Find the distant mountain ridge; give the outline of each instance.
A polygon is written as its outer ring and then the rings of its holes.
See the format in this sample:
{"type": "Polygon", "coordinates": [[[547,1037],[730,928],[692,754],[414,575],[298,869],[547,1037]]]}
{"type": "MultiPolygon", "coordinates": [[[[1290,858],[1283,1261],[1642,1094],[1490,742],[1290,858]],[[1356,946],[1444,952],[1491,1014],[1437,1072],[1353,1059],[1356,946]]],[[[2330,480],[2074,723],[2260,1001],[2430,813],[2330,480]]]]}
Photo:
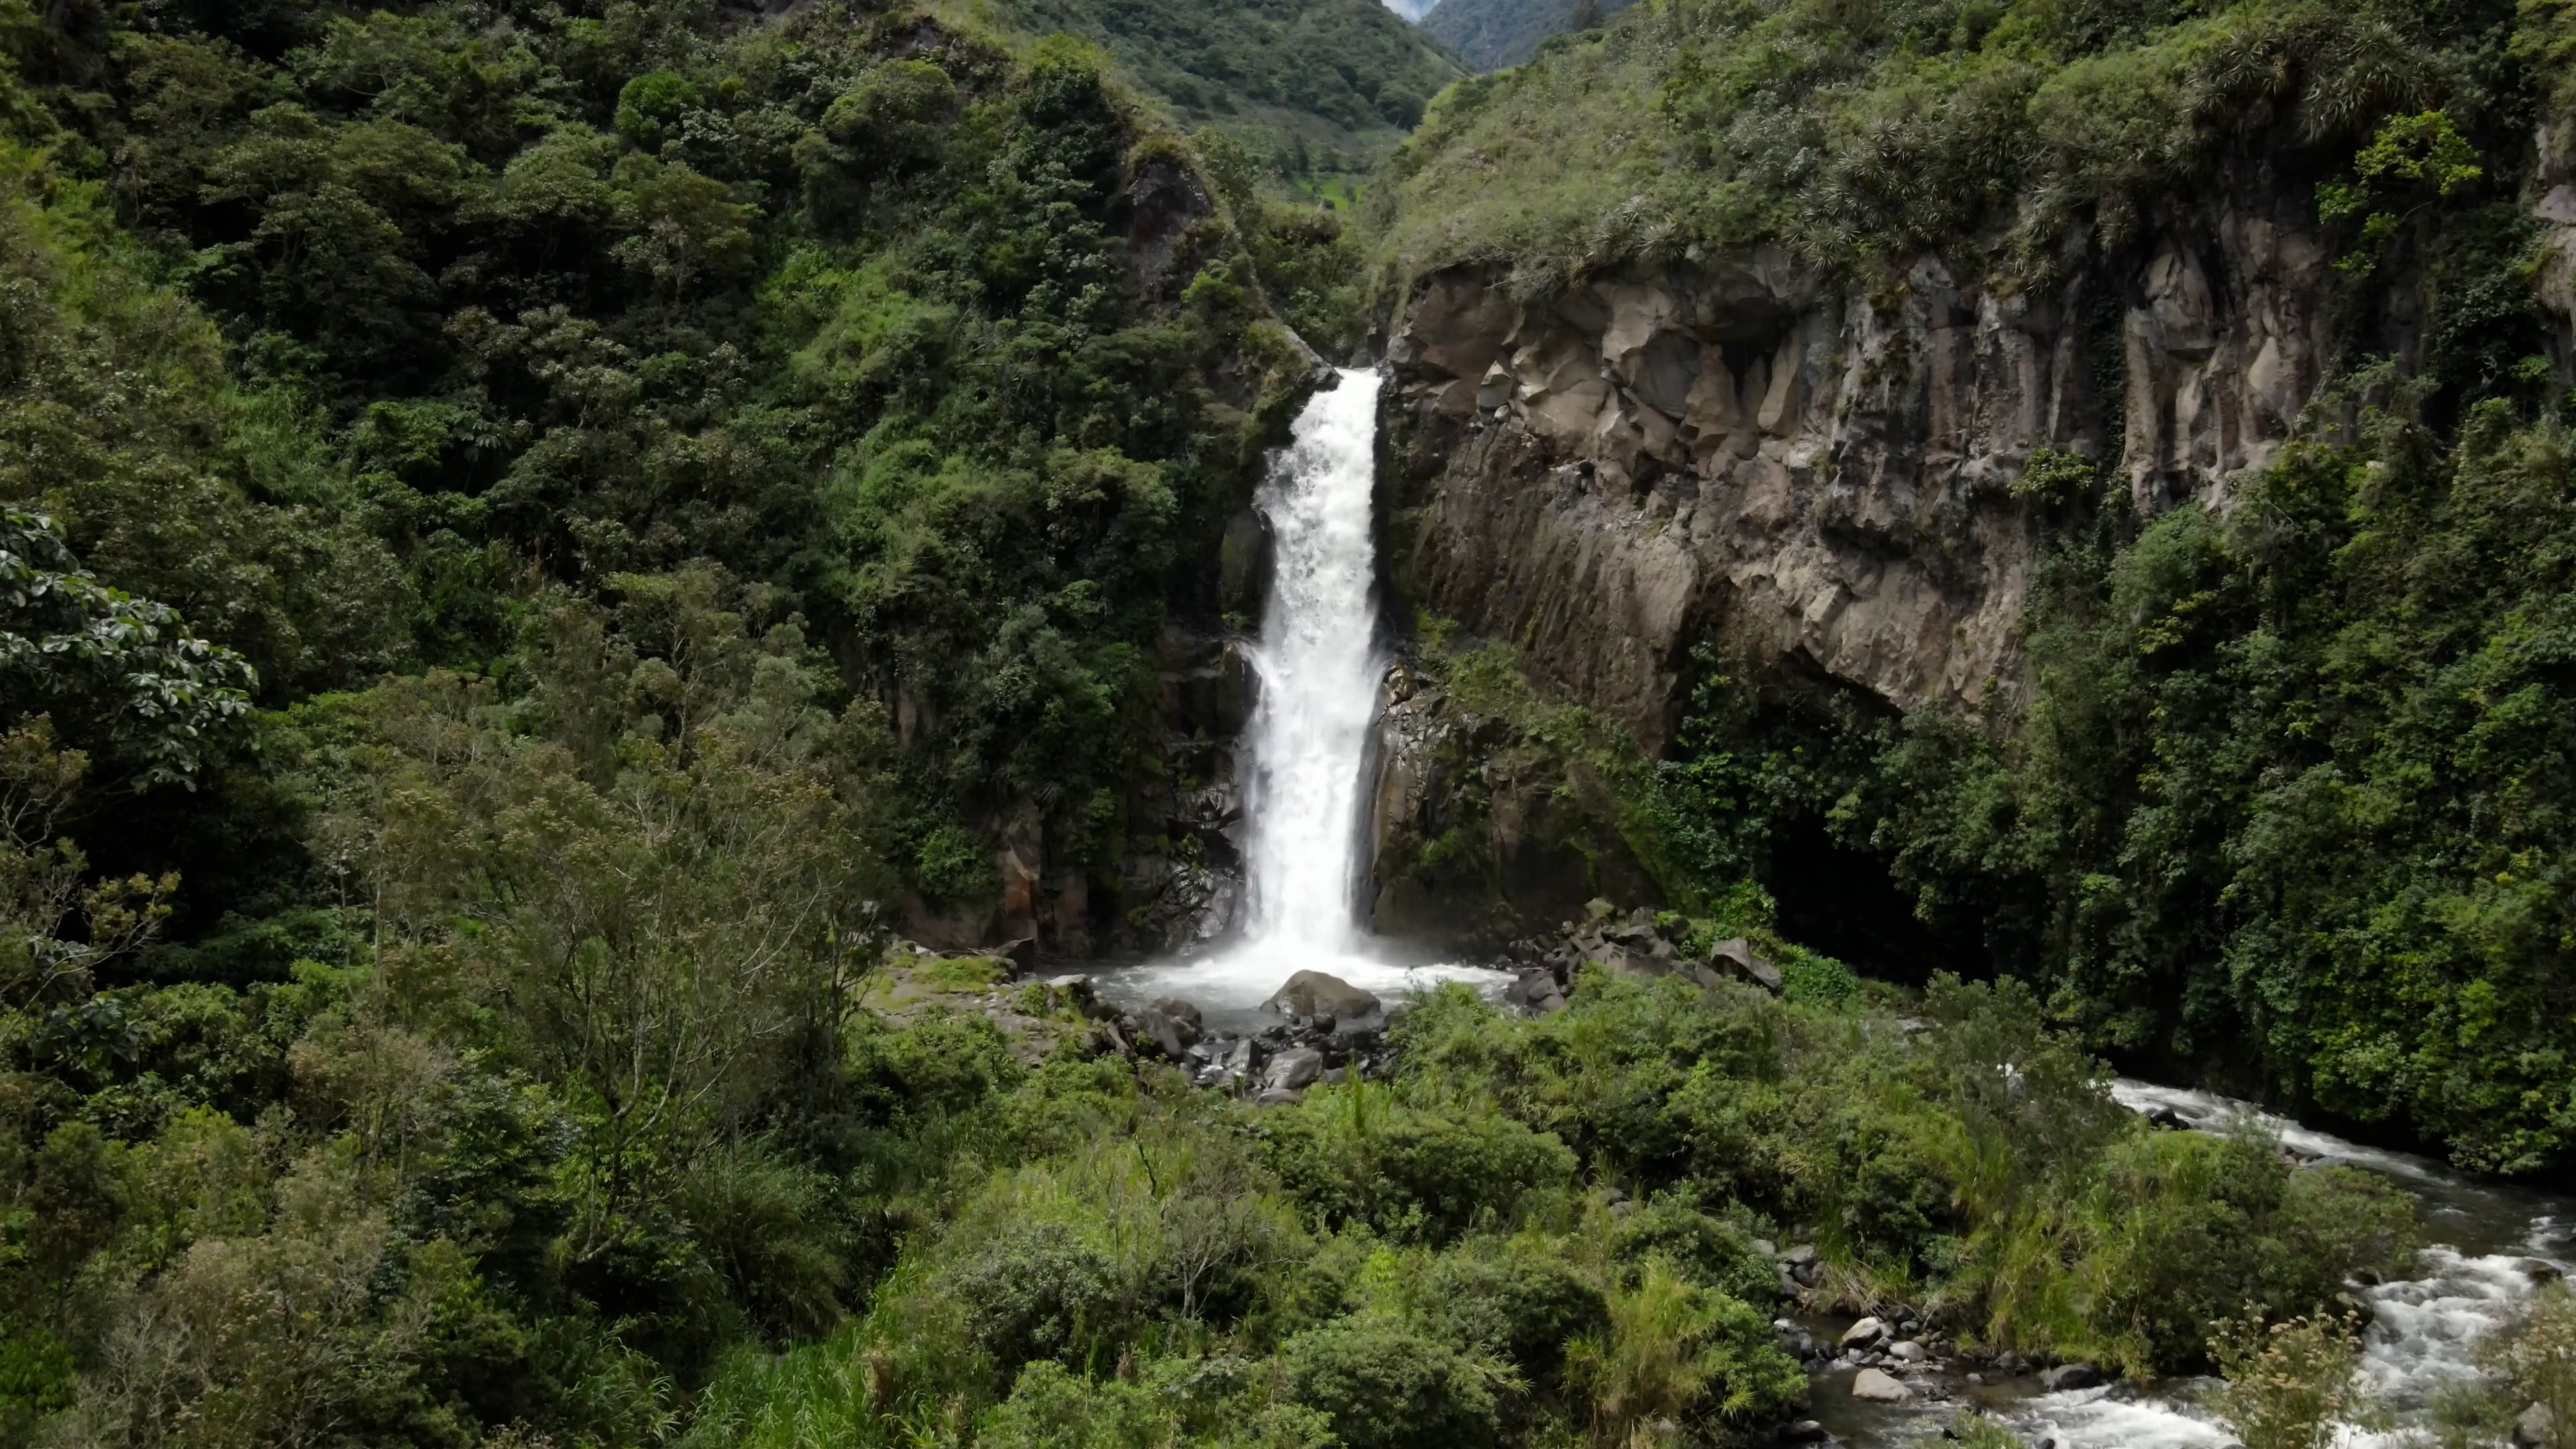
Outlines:
{"type": "MultiPolygon", "coordinates": [[[[1481,73],[1519,65],[1530,59],[1545,40],[1573,29],[1585,0],[1441,0],[1419,19],[1422,30],[1481,73]]],[[[1605,16],[1626,8],[1633,0],[1598,0],[1598,11],[1605,16]]]]}

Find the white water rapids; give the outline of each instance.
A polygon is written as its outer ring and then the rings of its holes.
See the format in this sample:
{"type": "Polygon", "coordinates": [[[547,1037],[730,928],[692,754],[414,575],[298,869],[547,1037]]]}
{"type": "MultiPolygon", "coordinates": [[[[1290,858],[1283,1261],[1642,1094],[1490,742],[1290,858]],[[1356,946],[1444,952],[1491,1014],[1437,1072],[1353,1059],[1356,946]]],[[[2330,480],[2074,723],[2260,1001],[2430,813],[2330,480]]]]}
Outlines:
{"type": "MultiPolygon", "coordinates": [[[[2428,1159],[2354,1144],[2207,1093],[2120,1079],[2113,1095],[2132,1110],[2168,1109],[2202,1131],[2257,1130],[2301,1154],[2386,1175],[2419,1197],[2425,1248],[2411,1277],[2352,1289],[2371,1306],[2373,1321],[2363,1333],[2362,1386],[2399,1419],[2395,1432],[2342,1428],[2337,1449],[2389,1449],[2421,1441],[2407,1432],[2445,1384],[2474,1375],[2476,1340],[2506,1320],[2534,1286],[2522,1265],[2535,1257],[2566,1267],[2571,1251],[2569,1206],[2530,1190],[2475,1181],[2428,1159]]],[[[2201,1408],[2203,1382],[2136,1387],[2124,1385],[2032,1395],[2008,1389],[1976,1394],[1986,1407],[2033,1445],[2052,1439],[2059,1449],[2223,1449],[2236,1441],[2201,1408]]],[[[1892,1410],[1865,1406],[1842,1396],[1850,1375],[1831,1375],[1819,1396],[1840,1441],[1860,1447],[1936,1443],[1956,1404],[1892,1410]]]]}
{"type": "Polygon", "coordinates": [[[1261,687],[1249,727],[1241,792],[1248,829],[1246,929],[1240,941],[1214,958],[1163,962],[1119,972],[1103,986],[1119,996],[1183,995],[1214,1017],[1238,1017],[1256,1007],[1298,969],[1323,971],[1385,998],[1453,978],[1497,986],[1503,974],[1471,966],[1400,964],[1362,933],[1354,901],[1360,873],[1363,779],[1386,663],[1377,643],[1373,511],[1377,403],[1382,379],[1374,371],[1344,370],[1336,386],[1314,395],[1293,425],[1291,445],[1276,458],[1256,501],[1273,531],[1273,578],[1258,641],[1249,650],[1261,687]]]}

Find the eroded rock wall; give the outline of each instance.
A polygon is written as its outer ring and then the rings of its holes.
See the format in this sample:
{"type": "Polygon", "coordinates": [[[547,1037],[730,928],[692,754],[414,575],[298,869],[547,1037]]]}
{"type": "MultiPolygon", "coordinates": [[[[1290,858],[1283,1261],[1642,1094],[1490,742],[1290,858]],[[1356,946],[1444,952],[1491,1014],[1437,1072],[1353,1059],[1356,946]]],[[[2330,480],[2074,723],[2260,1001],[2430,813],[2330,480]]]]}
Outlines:
{"type": "Polygon", "coordinates": [[[1714,633],[1770,662],[1854,684],[1901,709],[1936,699],[1976,704],[2014,680],[2013,638],[2036,549],[2032,507],[2012,489],[2036,449],[2115,460],[2145,508],[2213,494],[2278,451],[2325,374],[2327,249],[2287,216],[2231,212],[2200,238],[2168,240],[2116,284],[2078,252],[2060,259],[2067,282],[2043,292],[1992,286],[1922,256],[1877,292],[1828,292],[1776,250],[1605,278],[1538,305],[1515,303],[1480,269],[1456,268],[1421,279],[1388,347],[1405,475],[1397,500],[1401,585],[1424,606],[1521,647],[1526,665],[1551,688],[1616,716],[1650,752],[1664,743],[1688,646],[1714,633]]]}
{"type": "MultiPolygon", "coordinates": [[[[2116,261],[2067,248],[2046,287],[2004,285],[1922,255],[1874,287],[1829,288],[1774,249],[1608,275],[1543,302],[1514,299],[1492,271],[1462,266],[1416,278],[1386,336],[1389,548],[1395,591],[1475,636],[1511,642],[1534,684],[1618,721],[1648,756],[1662,751],[1679,719],[1693,647],[1708,642],[1771,677],[1860,689],[1890,708],[2006,702],[2019,687],[2018,631],[2052,505],[2017,485],[2040,449],[2104,462],[2149,514],[2196,498],[2225,506],[2232,482],[2269,462],[2311,417],[2340,346],[2412,362],[2421,344],[2411,279],[2380,278],[2368,336],[2337,335],[2338,276],[2307,191],[2257,182],[2229,187],[2116,261]]],[[[2576,137],[2544,135],[2530,211],[2542,230],[2541,296],[2556,312],[2576,309],[2576,137]]],[[[2564,374],[2576,358],[2563,334],[2556,360],[2564,374]]]]}

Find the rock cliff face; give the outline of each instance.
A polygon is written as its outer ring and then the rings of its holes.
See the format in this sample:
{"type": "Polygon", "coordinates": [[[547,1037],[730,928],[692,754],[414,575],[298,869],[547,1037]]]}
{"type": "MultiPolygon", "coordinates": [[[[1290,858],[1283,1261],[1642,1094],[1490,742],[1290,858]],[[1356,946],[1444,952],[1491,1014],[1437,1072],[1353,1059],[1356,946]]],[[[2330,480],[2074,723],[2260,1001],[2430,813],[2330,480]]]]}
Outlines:
{"type": "Polygon", "coordinates": [[[1487,950],[1580,914],[1594,897],[1643,900],[1652,887],[1615,828],[1610,784],[1587,762],[1529,737],[1506,713],[1461,698],[1400,664],[1389,674],[1373,757],[1366,894],[1372,926],[1382,935],[1437,945],[1487,950]]]}
{"type": "MultiPolygon", "coordinates": [[[[1773,249],[1608,275],[1541,303],[1512,299],[1490,272],[1462,266],[1415,279],[1387,335],[1387,517],[1395,589],[1474,635],[1512,641],[1534,683],[1616,720],[1650,756],[1675,727],[1692,647],[1710,641],[1772,675],[1859,689],[1892,708],[2008,699],[2018,686],[2017,631],[2040,546],[2046,506],[2014,487],[2041,449],[2107,462],[2148,512],[2196,498],[2223,503],[2232,480],[2272,459],[2317,399],[2333,358],[2337,275],[2306,189],[2247,185],[2114,261],[2067,248],[2047,289],[1994,285],[1927,254],[1873,291],[1831,290],[1773,249]]],[[[2542,291],[2554,307],[2576,307],[2576,174],[2566,137],[2544,136],[2537,216],[2548,244],[2542,291]]],[[[2397,280],[2376,310],[2385,333],[2364,346],[2408,361],[2418,347],[2409,279],[2397,280]]]]}

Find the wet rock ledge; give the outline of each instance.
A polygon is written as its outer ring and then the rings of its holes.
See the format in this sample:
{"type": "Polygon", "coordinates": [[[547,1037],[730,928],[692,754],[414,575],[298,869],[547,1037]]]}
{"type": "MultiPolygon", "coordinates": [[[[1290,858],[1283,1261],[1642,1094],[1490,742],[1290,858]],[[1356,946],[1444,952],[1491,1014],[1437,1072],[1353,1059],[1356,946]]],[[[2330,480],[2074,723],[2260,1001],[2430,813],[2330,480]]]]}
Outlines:
{"type": "Polygon", "coordinates": [[[1254,1033],[1210,1032],[1197,1005],[1169,996],[1125,1012],[1099,995],[1086,974],[1040,974],[1033,951],[943,952],[905,939],[889,949],[861,996],[861,1004],[898,1023],[935,1011],[980,1014],[998,1026],[1016,1056],[1032,1066],[1065,1049],[1174,1063],[1197,1085],[1271,1105],[1295,1102],[1314,1084],[1385,1077],[1394,1065],[1386,1034],[1388,1011],[1375,996],[1325,973],[1298,971],[1264,1005],[1280,1019],[1254,1033]]]}

